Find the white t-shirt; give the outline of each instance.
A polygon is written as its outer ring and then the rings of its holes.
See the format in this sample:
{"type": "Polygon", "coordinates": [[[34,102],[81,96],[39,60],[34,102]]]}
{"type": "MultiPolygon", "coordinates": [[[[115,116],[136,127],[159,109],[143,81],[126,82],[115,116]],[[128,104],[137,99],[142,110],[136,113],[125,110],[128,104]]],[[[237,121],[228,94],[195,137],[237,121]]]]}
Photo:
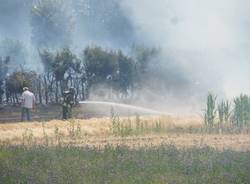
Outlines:
{"type": "Polygon", "coordinates": [[[35,97],[33,93],[27,90],[28,91],[24,91],[22,94],[22,103],[23,101],[22,105],[23,107],[31,109],[33,107],[33,103],[35,103],[35,97]]]}

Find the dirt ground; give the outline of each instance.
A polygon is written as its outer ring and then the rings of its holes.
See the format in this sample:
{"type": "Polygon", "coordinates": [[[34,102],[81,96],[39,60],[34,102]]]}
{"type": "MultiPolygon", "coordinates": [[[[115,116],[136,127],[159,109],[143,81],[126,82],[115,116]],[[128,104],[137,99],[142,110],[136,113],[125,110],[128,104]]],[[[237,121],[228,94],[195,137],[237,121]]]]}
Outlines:
{"type": "MultiPolygon", "coordinates": [[[[218,134],[194,133],[185,133],[171,132],[153,133],[122,137],[115,136],[111,133],[112,129],[112,124],[110,118],[93,118],[87,120],[77,119],[66,121],[54,120],[46,122],[38,122],[8,123],[0,124],[0,141],[15,144],[21,144],[23,140],[24,136],[31,135],[38,142],[44,140],[45,135],[52,139],[56,136],[61,135],[63,144],[70,143],[79,146],[89,146],[102,147],[106,145],[119,145],[124,144],[130,147],[151,146],[156,146],[162,144],[172,144],[180,148],[184,147],[199,146],[209,146],[221,150],[225,149],[240,150],[250,150],[250,134],[218,134]],[[68,136],[73,127],[76,131],[77,127],[80,127],[81,133],[80,137],[72,139],[68,136]]],[[[194,127],[198,127],[202,125],[201,119],[194,117],[187,117],[183,118],[179,117],[146,117],[141,119],[149,122],[149,126],[154,124],[155,120],[160,120],[163,124],[165,128],[167,127],[171,128],[176,127],[183,128],[194,127]]],[[[121,118],[121,122],[129,120],[126,118],[121,118]]]]}
{"type": "MultiPolygon", "coordinates": [[[[73,107],[73,116],[74,118],[83,119],[89,119],[95,117],[109,117],[111,113],[112,110],[122,116],[134,116],[137,112],[134,110],[130,110],[125,108],[117,107],[114,110],[113,107],[109,105],[81,104],[82,105],[79,104],[73,107]]],[[[32,120],[40,122],[53,120],[54,119],[62,119],[62,106],[59,104],[52,104],[44,105],[37,104],[36,109],[31,111],[32,120]]],[[[20,105],[5,105],[7,106],[0,107],[0,123],[7,123],[11,122],[15,123],[21,120],[21,109],[20,105]]],[[[142,114],[145,115],[145,113],[138,112],[138,114],[142,114]]]]}

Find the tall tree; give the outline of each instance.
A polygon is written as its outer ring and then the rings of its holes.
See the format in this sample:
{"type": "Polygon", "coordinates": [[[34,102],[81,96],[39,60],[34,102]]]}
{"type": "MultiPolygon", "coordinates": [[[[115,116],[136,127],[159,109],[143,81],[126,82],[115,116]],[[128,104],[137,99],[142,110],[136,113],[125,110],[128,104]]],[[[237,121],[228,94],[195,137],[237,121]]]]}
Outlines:
{"type": "MultiPolygon", "coordinates": [[[[42,77],[39,78],[44,80],[44,85],[45,101],[47,105],[49,102],[49,95],[50,97],[52,96],[48,94],[51,93],[52,93],[53,89],[52,90],[53,82],[53,77],[54,79],[53,73],[53,69],[54,57],[55,57],[53,53],[48,50],[41,50],[43,51],[38,50],[41,61],[44,67],[44,72],[42,77]]],[[[40,88],[39,88],[40,90],[42,89],[40,88]]]]}
{"type": "Polygon", "coordinates": [[[3,101],[3,97],[5,85],[4,84],[7,76],[8,70],[8,66],[10,59],[10,57],[6,57],[4,60],[1,56],[0,58],[0,105],[3,101]]]}
{"type": "MultiPolygon", "coordinates": [[[[16,71],[9,76],[6,81],[6,92],[10,95],[8,96],[12,101],[14,103],[19,103],[19,100],[18,95],[20,95],[22,91],[23,87],[28,87],[32,89],[35,89],[36,82],[37,80],[37,76],[35,72],[29,71],[16,71]]],[[[7,100],[8,102],[8,99],[7,100]]]]}
{"type": "Polygon", "coordinates": [[[118,71],[119,77],[119,88],[123,94],[127,95],[128,94],[128,90],[133,88],[133,82],[135,73],[135,63],[133,59],[126,56],[120,51],[118,53],[118,57],[119,73],[118,71]]]}
{"type": "Polygon", "coordinates": [[[84,50],[84,60],[85,60],[87,76],[90,81],[92,84],[95,83],[106,82],[104,81],[108,78],[113,76],[117,70],[117,57],[115,53],[111,51],[106,51],[104,50],[100,47],[95,47],[91,48],[89,47],[84,50]]]}
{"type": "Polygon", "coordinates": [[[63,48],[62,51],[57,52],[53,65],[53,70],[56,82],[56,102],[58,102],[58,81],[60,84],[61,93],[66,89],[68,88],[68,83],[72,76],[75,71],[74,70],[74,64],[76,57],[70,50],[69,48],[63,48]]]}

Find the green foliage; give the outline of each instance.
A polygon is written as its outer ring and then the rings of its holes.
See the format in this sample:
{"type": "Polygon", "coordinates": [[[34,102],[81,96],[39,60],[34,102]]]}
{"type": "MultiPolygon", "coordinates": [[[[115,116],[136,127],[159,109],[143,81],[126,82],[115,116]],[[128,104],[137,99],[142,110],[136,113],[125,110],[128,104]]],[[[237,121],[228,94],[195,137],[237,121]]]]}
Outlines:
{"type": "Polygon", "coordinates": [[[249,124],[250,120],[250,97],[246,95],[240,95],[240,96],[234,99],[234,115],[233,117],[236,124],[236,125],[240,126],[244,126],[248,124],[249,124]]]}
{"type": "Polygon", "coordinates": [[[44,72],[48,74],[49,73],[53,71],[54,58],[55,58],[54,54],[50,51],[46,49],[41,50],[43,51],[39,50],[38,50],[41,61],[44,67],[44,72]]]}
{"type": "Polygon", "coordinates": [[[229,121],[231,113],[231,106],[229,101],[227,99],[224,103],[224,119],[225,123],[229,123],[229,121]]]}
{"type": "Polygon", "coordinates": [[[223,101],[219,104],[218,105],[218,109],[219,121],[221,125],[224,123],[229,123],[230,113],[230,103],[227,99],[227,101],[223,101]]]}
{"type": "Polygon", "coordinates": [[[232,111],[230,101],[226,100],[227,101],[222,101],[218,104],[217,105],[217,109],[215,108],[216,106],[216,97],[210,93],[207,98],[207,105],[206,110],[204,115],[204,119],[205,125],[210,127],[210,131],[211,130],[213,130],[211,128],[219,128],[219,131],[234,132],[239,132],[244,131],[248,132],[248,125],[250,125],[250,98],[248,95],[244,95],[242,94],[238,97],[234,98],[232,107],[232,111]],[[216,122],[217,118],[217,110],[218,112],[218,122],[216,122]],[[217,123],[218,126],[213,126],[217,123]]]}
{"type": "Polygon", "coordinates": [[[3,97],[2,97],[4,93],[4,87],[5,89],[4,82],[7,76],[8,70],[8,66],[10,59],[9,57],[6,57],[4,60],[1,56],[0,58],[0,105],[3,101],[3,97]]]}
{"type": "Polygon", "coordinates": [[[126,56],[120,51],[118,53],[118,69],[119,73],[118,77],[119,83],[119,88],[121,91],[126,93],[128,89],[133,87],[134,80],[135,66],[135,61],[134,63],[133,59],[129,58],[126,56]]]}
{"type": "Polygon", "coordinates": [[[32,145],[34,142],[34,137],[33,133],[31,129],[26,129],[24,133],[22,135],[23,141],[23,145],[32,145]]]}
{"type": "Polygon", "coordinates": [[[224,101],[222,101],[218,106],[218,110],[219,120],[220,124],[223,124],[224,120],[224,101]]]}
{"type": "MultiPolygon", "coordinates": [[[[39,77],[39,82],[36,83],[36,89],[39,94],[39,99],[40,103],[46,102],[47,105],[50,102],[54,102],[58,103],[63,90],[65,90],[72,86],[76,87],[76,99],[87,99],[91,88],[94,89],[102,84],[109,93],[109,97],[114,96],[125,99],[131,95],[138,84],[143,81],[137,80],[141,77],[142,80],[147,80],[147,78],[143,78],[142,74],[138,78],[138,73],[146,72],[146,68],[148,67],[137,63],[144,62],[143,60],[137,61],[122,52],[123,51],[106,50],[100,47],[88,47],[84,50],[81,58],[78,58],[68,47],[55,51],[48,48],[46,49],[38,49],[38,53],[41,61],[44,67],[44,72],[39,77]]],[[[133,57],[135,58],[146,59],[148,63],[157,54],[157,50],[151,49],[142,49],[142,57],[133,57]]]]}
{"type": "Polygon", "coordinates": [[[102,149],[93,147],[65,146],[57,146],[53,147],[43,146],[18,146],[0,145],[0,183],[52,183],[56,184],[67,183],[72,183],[76,184],[85,183],[91,184],[116,183],[141,183],[146,184],[157,183],[174,183],[178,184],[199,183],[241,184],[244,183],[249,183],[250,179],[249,171],[250,159],[250,155],[249,151],[240,152],[242,151],[222,150],[217,150],[207,147],[196,147],[179,149],[172,145],[162,145],[154,147],[128,147],[124,145],[114,146],[107,145],[102,149]]]}
{"type": "Polygon", "coordinates": [[[108,84],[108,86],[120,91],[125,94],[127,94],[128,89],[131,89],[133,85],[135,63],[132,59],[126,56],[120,51],[116,52],[111,50],[112,51],[105,50],[99,47],[95,47],[91,48],[89,47],[84,50],[84,56],[83,60],[85,61],[85,67],[89,84],[90,86],[102,83],[103,84],[108,84]]]}
{"type": "Polygon", "coordinates": [[[24,87],[28,87],[32,89],[33,86],[37,79],[37,77],[36,73],[32,72],[33,71],[27,72],[22,71],[18,71],[13,73],[7,78],[6,83],[6,88],[9,94],[17,93],[21,93],[23,88],[24,87]]]}
{"type": "Polygon", "coordinates": [[[69,122],[69,126],[67,130],[68,130],[68,134],[71,139],[78,139],[82,137],[82,133],[80,124],[78,123],[73,119],[72,118],[69,122]]]}
{"type": "Polygon", "coordinates": [[[65,79],[65,73],[71,69],[72,67],[73,69],[74,59],[76,58],[74,54],[68,48],[64,48],[64,49],[56,54],[55,59],[52,65],[53,70],[55,77],[55,78],[57,81],[61,81],[65,79]]]}
{"type": "Polygon", "coordinates": [[[218,110],[219,122],[218,126],[220,134],[224,129],[225,124],[227,126],[228,126],[230,115],[230,105],[229,101],[222,101],[220,102],[222,103],[218,104],[218,108],[216,109],[218,110]]]}
{"type": "Polygon", "coordinates": [[[209,93],[207,97],[207,102],[205,111],[204,120],[206,125],[212,127],[213,127],[214,123],[215,123],[216,113],[216,96],[212,95],[214,94],[209,93]]]}
{"type": "Polygon", "coordinates": [[[163,133],[169,132],[173,131],[169,129],[164,127],[162,122],[160,121],[162,120],[156,120],[155,124],[154,125],[149,127],[148,123],[146,120],[142,120],[138,114],[135,115],[135,119],[134,117],[132,121],[130,118],[126,119],[120,119],[120,117],[113,112],[113,109],[111,112],[111,116],[110,120],[112,125],[111,129],[111,133],[116,136],[126,137],[129,136],[136,136],[148,134],[153,133],[163,133]]]}
{"type": "Polygon", "coordinates": [[[156,130],[154,131],[158,133],[161,132],[163,129],[162,124],[160,120],[159,120],[157,121],[156,121],[154,130],[156,130]]]}
{"type": "Polygon", "coordinates": [[[112,125],[111,130],[112,134],[117,135],[115,136],[120,135],[122,134],[121,128],[122,130],[121,125],[121,124],[119,116],[116,115],[113,108],[111,110],[111,114],[110,118],[112,125]]]}
{"type": "Polygon", "coordinates": [[[113,76],[117,70],[117,55],[112,51],[106,51],[104,50],[100,47],[92,47],[94,48],[87,47],[84,51],[84,59],[86,66],[86,71],[89,78],[94,78],[92,79],[96,82],[104,81],[106,80],[108,76],[113,76]]]}
{"type": "Polygon", "coordinates": [[[44,145],[47,146],[49,145],[49,139],[48,135],[45,130],[45,122],[42,122],[43,135],[44,145]]]}

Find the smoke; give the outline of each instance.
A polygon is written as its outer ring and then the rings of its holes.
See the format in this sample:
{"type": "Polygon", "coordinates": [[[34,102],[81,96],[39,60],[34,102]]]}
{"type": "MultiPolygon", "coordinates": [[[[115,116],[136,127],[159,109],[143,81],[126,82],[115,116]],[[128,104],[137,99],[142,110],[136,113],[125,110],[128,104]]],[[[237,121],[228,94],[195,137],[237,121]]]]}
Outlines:
{"type": "MultiPolygon", "coordinates": [[[[161,48],[161,53],[156,59],[159,65],[151,65],[152,73],[161,74],[163,80],[149,80],[144,87],[137,92],[141,94],[136,103],[144,105],[155,103],[155,106],[160,110],[167,107],[159,107],[160,102],[167,105],[170,110],[175,103],[176,107],[189,105],[193,110],[197,103],[203,102],[208,90],[222,97],[230,98],[241,93],[250,93],[250,87],[249,83],[250,75],[250,35],[250,2],[245,0],[153,0],[111,0],[103,2],[96,0],[76,0],[68,1],[64,0],[70,4],[69,8],[75,21],[75,30],[72,30],[72,47],[77,50],[82,49],[87,45],[91,44],[112,47],[116,50],[121,48],[127,50],[133,44],[142,44],[148,47],[152,47],[161,48]],[[163,84],[165,80],[167,86],[163,84]]],[[[31,0],[0,0],[0,40],[7,38],[14,40],[20,40],[27,48],[30,52],[27,57],[27,67],[40,69],[41,65],[34,46],[31,41],[32,33],[32,29],[30,23],[30,13],[32,5],[35,1],[31,0]]],[[[200,109],[202,105],[199,105],[197,109],[200,109]]]]}
{"type": "Polygon", "coordinates": [[[17,39],[24,42],[29,42],[30,37],[30,33],[29,18],[30,9],[32,1],[30,0],[21,0],[23,1],[17,0],[7,0],[9,1],[4,0],[0,0],[0,40],[4,39],[5,38],[17,39]]]}
{"type": "Polygon", "coordinates": [[[127,10],[131,20],[137,29],[137,34],[143,37],[145,44],[159,46],[165,50],[165,55],[169,56],[169,53],[176,64],[185,70],[185,74],[191,81],[194,89],[205,91],[212,91],[226,97],[231,97],[243,93],[250,93],[250,85],[248,85],[250,77],[250,69],[249,54],[250,44],[249,29],[250,18],[249,14],[250,6],[250,2],[243,0],[222,0],[218,1],[214,0],[157,0],[153,1],[149,0],[122,0],[124,10],[127,10]]]}

